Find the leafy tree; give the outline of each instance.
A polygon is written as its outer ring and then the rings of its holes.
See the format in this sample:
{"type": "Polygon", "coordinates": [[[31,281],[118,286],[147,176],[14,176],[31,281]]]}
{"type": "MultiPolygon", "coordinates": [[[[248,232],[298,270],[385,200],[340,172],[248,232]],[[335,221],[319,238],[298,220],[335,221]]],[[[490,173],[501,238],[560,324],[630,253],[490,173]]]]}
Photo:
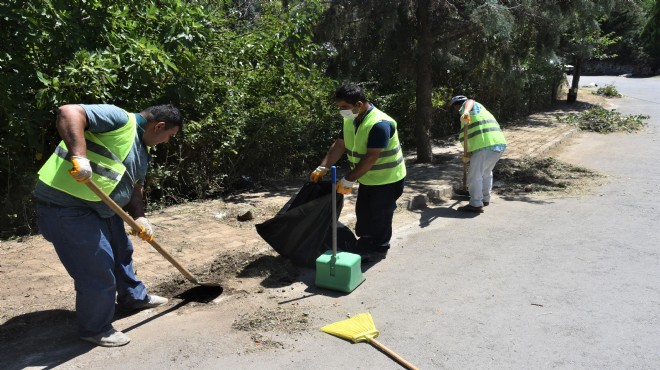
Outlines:
{"type": "Polygon", "coordinates": [[[627,64],[636,64],[642,62],[647,58],[641,46],[640,35],[647,21],[650,6],[647,0],[617,0],[608,16],[600,23],[600,27],[603,34],[613,34],[621,37],[620,41],[608,47],[604,50],[606,54],[613,56],[612,61],[616,63],[627,64]],[[649,9],[645,9],[648,5],[649,9]]]}
{"type": "Polygon", "coordinates": [[[640,38],[647,53],[653,58],[654,68],[660,67],[660,2],[655,1],[651,10],[650,11],[650,15],[641,33],[640,38]]]}
{"type": "Polygon", "coordinates": [[[59,139],[53,125],[55,108],[66,103],[112,103],[133,111],[158,103],[173,103],[183,109],[187,124],[184,136],[155,153],[154,169],[148,178],[147,195],[153,200],[175,202],[218,194],[236,187],[242,179],[295,174],[309,166],[309,159],[318,160],[333,136],[328,97],[335,83],[323,75],[326,49],[311,42],[311,32],[320,12],[319,1],[260,1],[164,0],[153,4],[129,0],[119,0],[109,4],[100,0],[9,0],[0,3],[0,34],[6,42],[0,43],[0,155],[7,160],[0,161],[2,201],[1,232],[27,232],[33,218],[29,198],[39,168],[59,139]]]}
{"type": "Polygon", "coordinates": [[[622,38],[613,34],[614,33],[603,34],[600,26],[605,20],[614,5],[614,1],[588,1],[583,0],[579,1],[571,2],[571,7],[564,12],[567,22],[567,31],[564,35],[564,48],[568,54],[573,56],[575,67],[571,87],[568,94],[567,102],[571,103],[576,101],[578,91],[582,65],[585,60],[594,57],[600,59],[611,57],[604,52],[609,46],[619,41],[622,38]]]}
{"type": "Polygon", "coordinates": [[[417,147],[418,161],[431,161],[429,134],[446,135],[458,129],[447,118],[445,106],[451,96],[460,93],[476,97],[490,107],[497,114],[504,112],[510,117],[550,104],[553,89],[547,87],[559,84],[562,71],[560,61],[556,54],[561,26],[561,9],[555,2],[521,1],[469,1],[431,2],[415,0],[403,1],[345,1],[332,2],[319,27],[319,39],[337,50],[328,72],[337,79],[360,81],[376,95],[376,102],[386,104],[385,109],[398,120],[402,137],[407,148],[417,147]]]}

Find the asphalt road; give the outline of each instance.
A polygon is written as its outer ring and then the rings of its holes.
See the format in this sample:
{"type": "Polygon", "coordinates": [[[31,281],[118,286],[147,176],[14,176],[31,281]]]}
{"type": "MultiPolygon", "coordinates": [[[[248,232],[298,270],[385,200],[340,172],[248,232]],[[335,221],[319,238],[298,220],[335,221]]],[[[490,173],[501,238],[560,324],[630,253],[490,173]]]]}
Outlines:
{"type": "MultiPolygon", "coordinates": [[[[345,319],[347,314],[370,312],[380,333],[378,340],[421,369],[648,369],[660,367],[660,204],[660,170],[656,161],[660,139],[660,78],[645,79],[582,76],[582,83],[614,84],[625,97],[618,102],[620,112],[651,115],[649,130],[636,134],[581,134],[559,155],[562,160],[594,169],[607,175],[606,183],[587,195],[572,197],[547,197],[532,195],[527,199],[514,201],[495,199],[482,216],[466,218],[444,205],[421,211],[419,223],[397,231],[393,249],[388,258],[365,272],[367,280],[350,295],[304,295],[294,302],[282,302],[283,306],[294,303],[311,310],[310,318],[318,327],[345,319]]],[[[285,348],[249,352],[237,347],[240,339],[209,309],[180,315],[166,315],[129,333],[134,342],[120,349],[95,349],[63,363],[62,368],[80,367],[137,369],[158,368],[258,369],[400,369],[399,365],[367,343],[352,344],[319,331],[277,336],[285,348]]]]}

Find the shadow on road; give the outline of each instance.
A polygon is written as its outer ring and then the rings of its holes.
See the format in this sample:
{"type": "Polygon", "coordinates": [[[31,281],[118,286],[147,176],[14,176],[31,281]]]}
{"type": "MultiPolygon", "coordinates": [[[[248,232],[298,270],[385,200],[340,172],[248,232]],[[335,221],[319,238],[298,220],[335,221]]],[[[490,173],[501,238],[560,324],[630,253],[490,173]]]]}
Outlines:
{"type": "Polygon", "coordinates": [[[96,346],[80,341],[77,334],[77,323],[75,312],[61,309],[56,309],[29,313],[15,317],[4,323],[0,328],[0,368],[9,370],[33,367],[51,369],[92,350],[96,346]]]}
{"type": "MultiPolygon", "coordinates": [[[[9,370],[37,367],[43,369],[51,369],[59,366],[94,349],[95,345],[81,341],[78,336],[76,315],[74,311],[56,309],[29,313],[14,317],[0,326],[0,369],[9,370]]],[[[223,291],[221,287],[213,287],[197,286],[182,293],[175,297],[183,300],[179,303],[159,313],[122,330],[126,333],[159,318],[180,308],[191,302],[208,303],[218,297],[223,291]]],[[[116,312],[113,322],[128,317],[140,311],[129,313],[116,312]]]]}
{"type": "Polygon", "coordinates": [[[461,201],[459,200],[448,206],[436,207],[432,207],[426,206],[413,212],[420,214],[420,219],[419,226],[422,228],[429,226],[433,221],[439,218],[452,218],[467,219],[476,217],[480,214],[474,213],[457,211],[454,207],[461,201]]]}

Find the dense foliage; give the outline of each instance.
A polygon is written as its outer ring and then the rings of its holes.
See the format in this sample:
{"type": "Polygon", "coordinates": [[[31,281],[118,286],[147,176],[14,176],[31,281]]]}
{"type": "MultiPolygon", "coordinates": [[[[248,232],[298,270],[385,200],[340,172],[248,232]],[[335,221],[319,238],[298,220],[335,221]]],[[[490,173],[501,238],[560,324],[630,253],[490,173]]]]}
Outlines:
{"type": "Polygon", "coordinates": [[[56,107],[69,103],[111,103],[133,112],[158,103],[173,103],[182,109],[186,118],[185,135],[158,151],[149,179],[148,194],[152,199],[173,202],[216,194],[236,185],[236,179],[268,176],[275,177],[299,172],[314,165],[329,145],[336,122],[327,99],[336,85],[324,73],[324,49],[311,42],[311,28],[321,11],[316,1],[302,1],[286,10],[277,2],[262,2],[258,7],[240,2],[166,0],[151,4],[130,0],[115,1],[112,5],[100,0],[9,0],[0,4],[1,36],[5,42],[0,44],[0,92],[0,137],[2,212],[0,216],[3,230],[26,232],[33,215],[29,194],[36,180],[36,173],[59,140],[54,124],[56,107]]]}
{"type": "Polygon", "coordinates": [[[660,2],[656,0],[657,1],[646,1],[646,3],[653,2],[652,8],[649,4],[648,6],[650,15],[648,16],[642,32],[638,35],[642,45],[642,53],[648,55],[650,62],[656,68],[660,68],[660,2]]]}
{"type": "MultiPolygon", "coordinates": [[[[452,94],[466,94],[485,104],[502,122],[554,103],[557,87],[563,80],[563,65],[576,56],[588,57],[616,53],[617,38],[654,41],[658,12],[650,0],[565,1],[389,0],[160,0],[152,3],[132,0],[5,0],[0,3],[0,149],[1,234],[31,232],[34,218],[30,196],[38,170],[60,139],[53,124],[58,106],[69,103],[111,103],[133,112],[157,103],[172,103],[181,108],[186,118],[185,135],[158,149],[148,180],[147,194],[151,201],[170,203],[215,196],[287,176],[301,176],[316,166],[332,141],[340,121],[330,97],[339,82],[356,82],[363,85],[376,105],[397,119],[405,150],[418,150],[418,160],[429,160],[431,138],[453,134],[457,129],[449,118],[445,105],[452,94]]],[[[637,47],[639,57],[651,54],[637,47]]]]}

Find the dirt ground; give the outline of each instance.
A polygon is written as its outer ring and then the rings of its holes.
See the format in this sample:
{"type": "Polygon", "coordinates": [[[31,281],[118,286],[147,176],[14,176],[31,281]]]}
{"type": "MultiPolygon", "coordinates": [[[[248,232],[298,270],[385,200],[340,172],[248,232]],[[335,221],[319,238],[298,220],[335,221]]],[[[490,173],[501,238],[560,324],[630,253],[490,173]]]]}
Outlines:
{"type": "MultiPolygon", "coordinates": [[[[278,282],[291,283],[295,273],[294,267],[280,257],[256,234],[254,225],[273,217],[290,197],[284,196],[269,197],[262,193],[244,194],[233,201],[216,200],[181,204],[150,213],[149,218],[155,229],[156,239],[168,252],[201,281],[220,282],[223,288],[223,294],[234,294],[238,292],[254,293],[264,289],[262,283],[265,277],[274,287],[278,282]],[[253,211],[254,219],[246,221],[237,221],[237,215],[247,210],[253,211]]],[[[0,324],[12,318],[35,311],[59,309],[73,310],[75,304],[73,282],[61,264],[51,244],[39,235],[0,242],[0,273],[2,277],[0,305],[0,324]]],[[[137,276],[149,287],[150,292],[168,297],[173,297],[195,286],[184,278],[171,264],[146,242],[132,238],[135,247],[134,262],[137,276]]]]}
{"type": "MultiPolygon", "coordinates": [[[[147,215],[154,226],[157,241],[201,281],[219,282],[223,288],[212,297],[194,296],[199,290],[182,276],[172,265],[147,243],[134,237],[135,252],[134,261],[137,276],[144,281],[151,292],[170,298],[170,303],[151,314],[194,300],[178,311],[199,309],[201,305],[222,300],[234,330],[249,332],[251,340],[264,348],[280,346],[277,342],[265,340],[261,332],[270,330],[274,327],[287,330],[303,330],[308,313],[301,310],[283,312],[273,301],[274,295],[280,300],[289,296],[300,296],[300,290],[306,289],[297,277],[301,270],[282,258],[256,234],[255,225],[273,217],[302,184],[302,178],[299,183],[290,184],[277,194],[270,192],[253,192],[216,200],[186,203],[162,209],[147,215]],[[240,222],[237,216],[251,210],[254,219],[240,222]]],[[[77,341],[75,334],[75,293],[72,281],[61,264],[51,244],[38,235],[7,241],[0,241],[0,352],[0,358],[8,359],[29,356],[36,344],[50,343],[52,335],[64,341],[77,341]],[[31,339],[21,333],[34,333],[31,339]],[[50,329],[44,332],[45,325],[50,329]]],[[[353,229],[355,194],[346,197],[340,221],[353,229]]],[[[414,223],[420,216],[400,206],[395,215],[394,228],[414,223]]],[[[526,192],[524,184],[518,179],[520,185],[511,188],[501,187],[506,196],[517,196],[517,192],[526,192]]],[[[574,172],[564,169],[565,177],[579,178],[580,171],[574,172]]],[[[553,170],[562,172],[561,166],[554,165],[553,170]]],[[[533,190],[553,190],[537,188],[532,183],[533,190]]]]}

